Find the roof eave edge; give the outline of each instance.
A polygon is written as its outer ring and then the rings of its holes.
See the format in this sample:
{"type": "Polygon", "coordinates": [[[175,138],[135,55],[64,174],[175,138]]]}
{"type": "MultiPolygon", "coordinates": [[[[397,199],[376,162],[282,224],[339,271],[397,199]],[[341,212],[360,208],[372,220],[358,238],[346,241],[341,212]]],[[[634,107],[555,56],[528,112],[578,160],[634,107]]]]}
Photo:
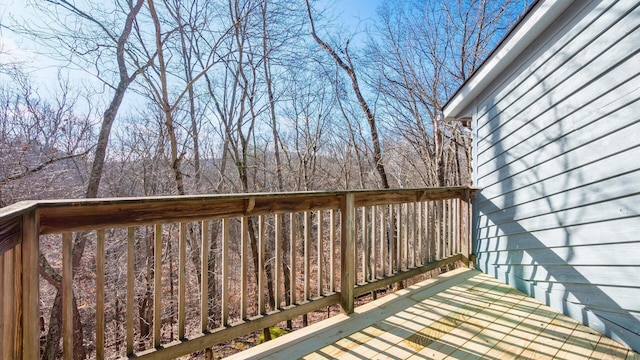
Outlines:
{"type": "Polygon", "coordinates": [[[470,114],[461,114],[471,103],[490,83],[495,77],[515,60],[541,33],[571,5],[573,1],[561,0],[544,0],[537,3],[535,8],[527,14],[510,34],[508,39],[502,42],[496,50],[491,55],[458,90],[443,109],[444,120],[453,120],[470,114]]]}

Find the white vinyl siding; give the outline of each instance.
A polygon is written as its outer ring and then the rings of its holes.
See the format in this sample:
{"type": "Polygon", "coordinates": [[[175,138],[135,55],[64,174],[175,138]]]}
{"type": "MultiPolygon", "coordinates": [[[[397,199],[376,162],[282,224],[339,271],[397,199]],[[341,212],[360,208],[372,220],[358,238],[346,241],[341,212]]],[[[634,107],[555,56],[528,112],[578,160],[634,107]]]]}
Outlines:
{"type": "Polygon", "coordinates": [[[523,53],[474,102],[474,180],[480,191],[475,202],[474,247],[478,267],[615,339],[624,342],[636,350],[640,348],[640,1],[622,0],[618,1],[576,1],[523,53]]]}

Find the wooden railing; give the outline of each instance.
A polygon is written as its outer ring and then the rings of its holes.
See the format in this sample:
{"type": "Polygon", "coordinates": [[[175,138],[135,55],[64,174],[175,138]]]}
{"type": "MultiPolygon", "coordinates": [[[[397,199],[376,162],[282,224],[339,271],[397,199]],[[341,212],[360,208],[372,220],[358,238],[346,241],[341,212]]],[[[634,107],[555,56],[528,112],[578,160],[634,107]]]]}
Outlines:
{"type": "Polygon", "coordinates": [[[146,198],[22,202],[0,210],[0,321],[2,358],[37,359],[41,346],[41,303],[49,307],[53,297],[46,295],[38,274],[42,254],[61,275],[62,315],[62,343],[64,358],[72,358],[74,342],[74,297],[81,300],[85,325],[90,322],[95,331],[84,343],[93,343],[90,356],[168,359],[203,350],[221,342],[272,326],[336,304],[346,313],[354,312],[354,298],[415,276],[460,261],[468,264],[470,244],[470,200],[473,190],[465,187],[398,190],[323,192],[146,198]],[[78,274],[82,266],[95,280],[95,293],[80,289],[78,274]],[[83,238],[86,242],[82,264],[73,270],[75,246],[83,238]],[[148,318],[144,317],[143,304],[148,306],[148,318]]]}

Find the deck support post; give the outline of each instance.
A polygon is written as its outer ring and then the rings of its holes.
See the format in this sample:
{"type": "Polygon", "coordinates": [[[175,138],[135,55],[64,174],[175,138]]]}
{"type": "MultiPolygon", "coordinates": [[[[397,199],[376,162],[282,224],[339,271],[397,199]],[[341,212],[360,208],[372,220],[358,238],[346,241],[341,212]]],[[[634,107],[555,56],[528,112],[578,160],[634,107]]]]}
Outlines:
{"type": "Polygon", "coordinates": [[[39,225],[36,210],[23,214],[22,255],[22,294],[20,294],[22,302],[22,311],[20,320],[22,331],[22,358],[27,359],[40,359],[40,342],[39,315],[40,317],[39,304],[39,225]]]}
{"type": "Polygon", "coordinates": [[[463,257],[463,261],[467,267],[473,267],[473,261],[471,261],[472,255],[472,202],[475,196],[475,189],[465,189],[461,199],[460,216],[459,227],[460,225],[459,237],[460,239],[461,253],[463,257]]]}
{"type": "Polygon", "coordinates": [[[355,217],[354,196],[351,192],[350,194],[345,194],[341,201],[340,207],[341,215],[341,240],[340,244],[341,250],[340,254],[341,258],[341,264],[340,301],[341,309],[344,314],[350,314],[354,312],[355,265],[355,217]]]}

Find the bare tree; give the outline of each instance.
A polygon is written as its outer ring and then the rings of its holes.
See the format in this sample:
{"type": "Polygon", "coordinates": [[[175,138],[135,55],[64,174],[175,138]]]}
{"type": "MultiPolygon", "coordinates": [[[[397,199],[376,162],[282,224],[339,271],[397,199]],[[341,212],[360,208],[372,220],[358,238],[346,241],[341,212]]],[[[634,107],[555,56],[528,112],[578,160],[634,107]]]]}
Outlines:
{"type": "Polygon", "coordinates": [[[369,57],[375,65],[367,80],[382,97],[383,107],[392,121],[389,125],[411,145],[429,172],[428,181],[430,185],[450,185],[453,178],[463,181],[460,172],[469,171],[463,163],[458,170],[452,162],[459,162],[457,155],[461,147],[468,146],[471,142],[464,137],[459,124],[449,125],[439,122],[442,105],[455,89],[477,68],[514,19],[513,13],[518,11],[512,1],[497,3],[480,0],[443,2],[424,0],[412,2],[384,2],[378,9],[378,20],[370,36],[369,57]]]}
{"type": "Polygon", "coordinates": [[[361,108],[366,117],[370,130],[371,140],[373,147],[373,157],[376,169],[379,175],[382,187],[389,188],[389,184],[383,161],[382,154],[376,121],[375,117],[364,97],[363,97],[353,63],[349,54],[349,41],[346,42],[343,52],[346,56],[344,61],[329,44],[324,41],[317,35],[313,19],[311,12],[311,8],[308,0],[305,0],[307,8],[307,12],[311,30],[311,34],[314,39],[335,61],[345,72],[351,80],[353,89],[361,108]]]}

